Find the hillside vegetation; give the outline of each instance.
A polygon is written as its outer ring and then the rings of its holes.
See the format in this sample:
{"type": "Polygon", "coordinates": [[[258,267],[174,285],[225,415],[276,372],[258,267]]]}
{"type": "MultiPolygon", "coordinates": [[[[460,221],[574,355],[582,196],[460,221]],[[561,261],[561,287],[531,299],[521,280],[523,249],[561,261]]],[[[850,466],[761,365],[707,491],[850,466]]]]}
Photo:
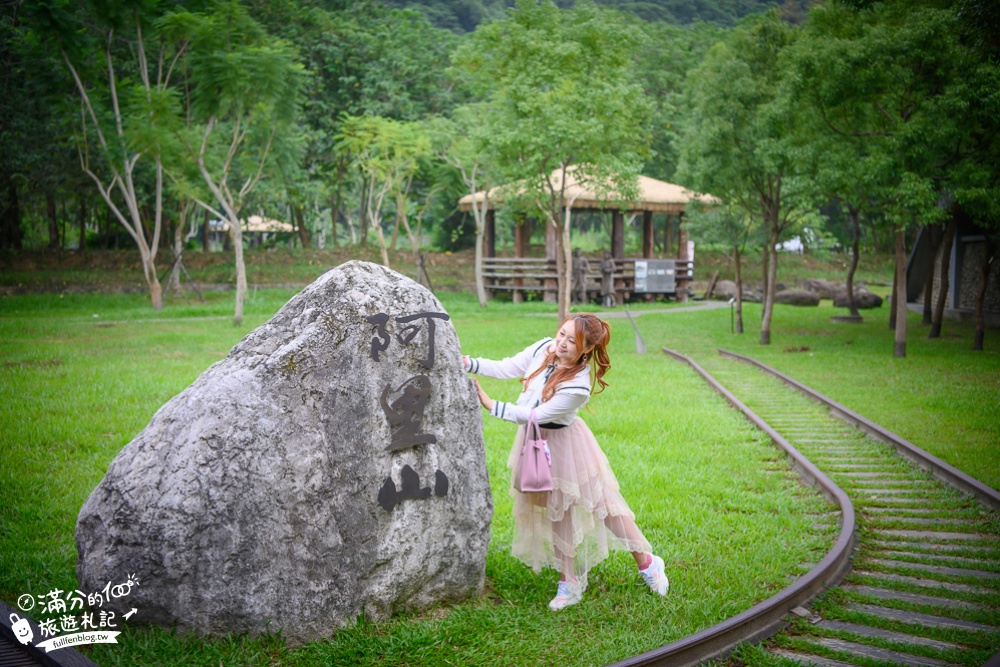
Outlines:
{"type": "MultiPolygon", "coordinates": [[[[810,0],[787,0],[783,3],[777,0],[598,0],[600,4],[633,14],[643,20],[667,22],[680,25],[700,21],[721,26],[730,26],[743,17],[778,7],[790,18],[799,20],[803,17],[810,0]]],[[[511,0],[387,0],[387,4],[394,7],[419,9],[436,26],[458,32],[472,32],[481,22],[502,18],[508,8],[515,3],[511,0]]],[[[561,0],[555,4],[561,7],[573,7],[574,0],[561,0]]]]}

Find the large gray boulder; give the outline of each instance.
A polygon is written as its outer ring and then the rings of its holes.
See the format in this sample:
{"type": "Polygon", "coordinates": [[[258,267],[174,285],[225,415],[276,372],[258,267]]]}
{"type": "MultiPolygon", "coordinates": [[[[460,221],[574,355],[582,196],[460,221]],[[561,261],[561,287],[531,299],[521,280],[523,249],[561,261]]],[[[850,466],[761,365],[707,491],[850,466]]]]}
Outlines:
{"type": "MultiPolygon", "coordinates": [[[[859,286],[854,288],[854,299],[856,308],[861,309],[868,309],[881,308],[883,301],[882,297],[870,292],[865,286],[859,286]]],[[[846,287],[839,290],[835,296],[833,304],[835,307],[848,308],[847,297],[847,292],[846,287]]]]}
{"type": "Polygon", "coordinates": [[[713,291],[713,298],[720,300],[727,300],[735,297],[737,290],[737,284],[733,281],[724,279],[717,282],[713,291]]]}
{"type": "Polygon", "coordinates": [[[483,586],[492,504],[485,460],[481,413],[473,383],[461,369],[459,340],[442,306],[430,292],[404,276],[377,265],[352,261],[322,275],[155,414],[148,426],[119,453],[80,511],[76,529],[79,586],[93,592],[132,576],[139,582],[127,598],[107,601],[102,608],[139,609],[132,619],[213,635],[278,631],[293,645],[325,638],[362,615],[380,620],[399,610],[418,610],[443,600],[478,594],[483,586]]]}
{"type": "Polygon", "coordinates": [[[844,289],[833,282],[821,279],[807,279],[801,284],[802,289],[814,292],[819,295],[821,299],[833,299],[839,289],[844,289]]]}
{"type": "Polygon", "coordinates": [[[808,290],[790,289],[785,289],[775,293],[774,299],[776,303],[798,306],[818,306],[820,301],[820,296],[816,293],[808,290]]]}

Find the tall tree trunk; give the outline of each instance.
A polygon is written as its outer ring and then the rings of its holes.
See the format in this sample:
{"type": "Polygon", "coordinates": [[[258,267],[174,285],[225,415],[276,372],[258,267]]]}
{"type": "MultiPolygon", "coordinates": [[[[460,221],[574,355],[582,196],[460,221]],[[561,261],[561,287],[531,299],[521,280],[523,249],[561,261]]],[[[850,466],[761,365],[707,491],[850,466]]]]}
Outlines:
{"type": "Polygon", "coordinates": [[[311,248],[311,235],[304,222],[304,217],[301,205],[291,200],[290,205],[292,210],[300,241],[303,249],[311,248]]]}
{"type": "Polygon", "coordinates": [[[137,244],[139,249],[144,276],[149,287],[152,306],[156,312],[163,309],[162,287],[159,281],[155,264],[155,248],[151,249],[150,245],[146,243],[146,239],[139,237],[137,244]]]}
{"type": "Polygon", "coordinates": [[[931,327],[928,338],[933,339],[939,338],[941,333],[944,311],[950,289],[950,271],[951,257],[954,240],[957,230],[958,216],[953,214],[947,225],[941,247],[942,256],[940,266],[939,292],[934,311],[931,327]]]}
{"type": "Polygon", "coordinates": [[[339,192],[331,202],[331,210],[330,214],[331,218],[332,247],[337,248],[339,247],[337,239],[337,225],[339,201],[339,192]]]}
{"type": "Polygon", "coordinates": [[[893,282],[891,296],[891,304],[889,320],[889,329],[894,331],[896,327],[896,316],[897,312],[895,308],[895,305],[897,301],[898,277],[895,271],[895,263],[894,265],[893,282]]]}
{"type": "Polygon", "coordinates": [[[414,264],[419,272],[420,263],[420,246],[419,235],[415,236],[409,224],[408,217],[406,213],[406,193],[397,193],[396,199],[397,213],[397,227],[401,223],[407,234],[411,247],[411,252],[414,264]]]}
{"type": "Polygon", "coordinates": [[[559,286],[559,314],[560,322],[569,317],[572,300],[572,257],[571,222],[572,208],[568,204],[564,209],[564,216],[562,220],[562,227],[560,237],[560,257],[562,266],[558,268],[560,281],[559,286]]]}
{"type": "Polygon", "coordinates": [[[923,317],[922,324],[930,326],[933,321],[933,287],[937,253],[940,242],[940,232],[936,226],[925,227],[929,248],[924,289],[923,306],[923,317]]]}
{"type": "MultiPolygon", "coordinates": [[[[386,241],[381,222],[381,212],[385,190],[377,195],[375,193],[375,176],[371,175],[369,190],[367,198],[367,214],[365,217],[370,225],[375,228],[377,237],[379,243],[383,264],[386,268],[390,268],[390,264],[386,241]]],[[[362,232],[362,245],[364,245],[364,241],[367,234],[362,232]]]]}
{"type": "Polygon", "coordinates": [[[60,246],[57,209],[57,204],[55,196],[51,190],[46,190],[48,233],[49,240],[48,245],[49,250],[57,250],[60,246]]]}
{"type": "Polygon", "coordinates": [[[766,270],[766,288],[764,294],[764,309],[761,328],[760,343],[764,345],[770,344],[771,325],[773,316],[774,295],[776,283],[777,259],[776,249],[780,233],[776,221],[771,221],[767,256],[768,264],[766,270]]]}
{"type": "Polygon", "coordinates": [[[854,278],[859,262],[860,226],[860,209],[848,204],[848,210],[852,223],[853,234],[852,243],[852,259],[846,279],[847,302],[851,317],[858,317],[859,313],[854,296],[854,278]]]}
{"type": "MultiPolygon", "coordinates": [[[[369,210],[370,206],[370,199],[372,195],[371,189],[363,184],[362,190],[361,213],[360,217],[359,244],[362,247],[367,247],[368,227],[369,224],[375,224],[374,221],[370,221],[365,212],[369,210]]],[[[381,225],[378,224],[379,233],[381,233],[381,225]]]]}
{"type": "MultiPolygon", "coordinates": [[[[553,260],[558,266],[561,261],[559,252],[560,246],[559,236],[557,226],[546,216],[542,218],[542,224],[545,231],[545,249],[546,271],[553,260]]],[[[542,281],[544,286],[555,289],[555,291],[547,290],[543,293],[543,301],[558,304],[559,298],[558,286],[560,282],[557,270],[556,281],[548,279],[542,281]]]]}
{"type": "MultiPolygon", "coordinates": [[[[762,249],[762,254],[761,271],[762,281],[761,304],[763,306],[768,287],[770,256],[765,242],[765,244],[762,249]]],[[[763,319],[764,311],[762,307],[761,316],[763,319]]]]}
{"type": "Polygon", "coordinates": [[[487,298],[483,273],[484,243],[487,216],[490,215],[489,210],[488,198],[484,198],[480,209],[475,200],[475,189],[473,186],[473,211],[476,231],[475,262],[474,269],[477,298],[481,308],[486,306],[487,298]]]}
{"type": "Polygon", "coordinates": [[[174,262],[168,284],[167,291],[178,297],[181,291],[180,280],[180,275],[184,240],[186,233],[188,206],[188,200],[182,198],[179,204],[178,217],[177,223],[174,229],[173,242],[173,249],[174,262]]]}
{"type": "Polygon", "coordinates": [[[739,246],[734,246],[734,262],[736,283],[735,322],[736,333],[740,334],[744,333],[744,328],[742,311],[743,297],[742,277],[741,268],[741,256],[739,246]]]}
{"type": "Polygon", "coordinates": [[[232,241],[234,252],[236,275],[236,290],[234,309],[234,326],[239,326],[243,324],[244,305],[248,292],[248,286],[243,248],[242,231],[238,219],[230,221],[231,229],[230,236],[232,241]]]}
{"type": "Polygon", "coordinates": [[[401,214],[398,205],[398,200],[397,203],[397,207],[395,212],[393,232],[390,244],[390,248],[394,253],[397,249],[397,245],[401,223],[401,214]]]}
{"type": "Polygon", "coordinates": [[[569,300],[565,294],[567,285],[565,273],[566,267],[566,259],[564,251],[564,242],[562,226],[558,222],[562,217],[557,213],[554,219],[550,219],[547,223],[554,231],[556,270],[556,274],[557,278],[556,283],[556,298],[558,310],[558,316],[560,323],[569,316],[569,300]]]}
{"type": "MultiPolygon", "coordinates": [[[[332,242],[334,248],[338,248],[337,233],[337,220],[342,204],[342,187],[348,164],[345,159],[341,158],[337,162],[336,179],[337,185],[333,201],[331,207],[331,220],[332,242]]],[[[345,215],[345,225],[348,224],[345,215]]]]}
{"type": "Polygon", "coordinates": [[[906,357],[906,313],[907,309],[906,286],[906,264],[905,229],[901,228],[896,230],[895,241],[895,253],[896,261],[895,280],[896,286],[895,299],[892,305],[896,315],[896,323],[894,341],[894,357],[901,358],[906,357]]]}
{"type": "Polygon", "coordinates": [[[997,253],[997,240],[988,233],[985,235],[985,250],[980,272],[980,280],[977,293],[975,309],[976,328],[973,351],[983,351],[986,326],[984,311],[985,300],[991,269],[997,253]]]}

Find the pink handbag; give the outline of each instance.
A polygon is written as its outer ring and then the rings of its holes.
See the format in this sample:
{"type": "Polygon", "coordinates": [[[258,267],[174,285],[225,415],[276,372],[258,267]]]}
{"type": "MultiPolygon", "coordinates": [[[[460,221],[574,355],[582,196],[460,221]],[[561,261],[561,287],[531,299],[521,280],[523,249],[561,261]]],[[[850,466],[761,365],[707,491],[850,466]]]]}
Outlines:
{"type": "Polygon", "coordinates": [[[551,469],[551,459],[548,445],[546,440],[542,439],[539,426],[532,409],[525,431],[525,435],[519,456],[518,469],[515,476],[515,489],[523,493],[549,492],[553,490],[553,483],[551,469]]]}

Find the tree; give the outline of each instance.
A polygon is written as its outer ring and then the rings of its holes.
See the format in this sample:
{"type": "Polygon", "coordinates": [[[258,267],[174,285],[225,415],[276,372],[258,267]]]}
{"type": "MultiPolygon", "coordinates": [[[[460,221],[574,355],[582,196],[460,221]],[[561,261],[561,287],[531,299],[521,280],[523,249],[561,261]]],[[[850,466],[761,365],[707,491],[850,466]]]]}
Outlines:
{"type": "Polygon", "coordinates": [[[800,60],[809,60],[811,76],[801,84],[812,89],[811,96],[828,131],[848,141],[864,142],[862,166],[868,194],[876,199],[890,224],[895,237],[896,273],[894,356],[906,356],[906,229],[913,224],[937,224],[949,214],[950,207],[937,204],[946,199],[961,205],[954,193],[966,190],[968,178],[961,175],[970,155],[975,154],[974,128],[983,127],[969,111],[979,106],[970,87],[978,84],[980,93],[990,89],[977,64],[961,46],[953,10],[939,8],[933,4],[886,0],[857,9],[840,2],[829,2],[812,10],[805,30],[815,37],[797,54],[800,60]]]}
{"type": "Polygon", "coordinates": [[[240,214],[248,196],[263,176],[266,164],[275,144],[290,137],[302,85],[302,67],[295,62],[290,48],[280,41],[270,38],[237,2],[220,2],[209,15],[178,12],[166,16],[158,23],[162,33],[177,41],[188,40],[186,113],[196,124],[192,131],[177,133],[191,164],[214,199],[214,204],[191,191],[192,198],[202,207],[228,223],[235,253],[236,279],[234,324],[242,323],[247,287],[240,214]]]}
{"type": "Polygon", "coordinates": [[[75,13],[71,3],[55,2],[35,6],[29,20],[40,38],[54,45],[74,82],[81,104],[77,143],[81,168],[91,179],[109,208],[137,246],[153,306],[157,311],[163,307],[162,290],[156,271],[155,260],[161,234],[163,211],[163,152],[165,99],[170,95],[172,59],[166,44],[150,39],[155,7],[130,2],[88,4],[75,13]],[[151,216],[146,215],[144,184],[139,176],[142,161],[151,162],[153,186],[151,216]]]}
{"type": "Polygon", "coordinates": [[[742,310],[743,300],[742,257],[745,251],[749,237],[755,232],[755,220],[749,217],[745,210],[734,204],[724,204],[711,208],[705,208],[696,202],[688,207],[688,224],[690,229],[697,232],[700,242],[709,244],[716,243],[721,244],[731,249],[734,268],[736,288],[735,303],[735,333],[744,333],[744,327],[742,310]]]}
{"type": "Polygon", "coordinates": [[[477,298],[481,306],[485,306],[487,299],[483,274],[483,244],[487,215],[490,208],[490,192],[495,182],[491,174],[490,165],[491,161],[487,152],[488,138],[482,134],[485,113],[481,105],[471,104],[455,110],[453,119],[440,118],[429,121],[429,130],[436,155],[459,172],[466,187],[466,193],[472,196],[472,211],[475,224],[475,278],[477,298]],[[476,198],[479,192],[483,193],[482,198],[476,198]]]}
{"type": "Polygon", "coordinates": [[[843,68],[843,54],[836,40],[852,32],[851,21],[844,20],[828,7],[824,7],[811,16],[793,45],[786,53],[788,103],[803,108],[801,143],[803,153],[816,166],[815,179],[821,194],[841,205],[851,222],[851,261],[846,278],[847,306],[852,317],[860,317],[854,297],[854,278],[859,262],[862,216],[877,210],[878,202],[875,195],[879,190],[886,158],[878,152],[884,147],[865,136],[869,127],[863,98],[854,100],[858,106],[852,109],[842,108],[836,119],[830,117],[831,105],[842,104],[839,75],[850,79],[851,74],[843,68]]]}
{"type": "MultiPolygon", "coordinates": [[[[337,138],[337,151],[351,155],[365,179],[365,213],[370,225],[375,228],[381,251],[383,264],[388,267],[390,263],[381,218],[381,210],[387,196],[393,196],[401,194],[418,165],[418,161],[430,151],[430,143],[415,123],[404,123],[381,117],[355,116],[345,115],[342,119],[340,133],[337,138]]],[[[414,239],[407,222],[406,229],[409,235],[413,252],[419,254],[419,241],[414,239]]]]}
{"type": "Polygon", "coordinates": [[[484,130],[501,177],[516,184],[504,200],[516,194],[533,201],[556,234],[559,314],[562,319],[569,313],[571,280],[570,226],[572,203],[564,197],[571,178],[624,205],[635,196],[638,171],[649,150],[646,124],[652,108],[634,73],[630,30],[621,15],[588,2],[581,2],[572,10],[560,10],[550,1],[520,0],[507,19],[483,25],[457,51],[453,60],[476,94],[485,99],[484,130]]]}
{"type": "Polygon", "coordinates": [[[303,95],[302,120],[304,145],[300,156],[301,164],[288,188],[329,207],[332,244],[337,245],[338,220],[347,225],[352,238],[357,236],[345,202],[355,193],[349,192],[354,175],[344,154],[335,149],[337,135],[341,132],[340,122],[344,115],[385,117],[400,121],[415,121],[430,114],[446,113],[454,105],[454,84],[446,72],[448,56],[458,38],[451,32],[433,27],[421,13],[412,9],[393,9],[372,0],[342,3],[253,2],[252,13],[273,34],[294,45],[308,72],[303,95]]]}
{"type": "Polygon", "coordinates": [[[798,126],[802,121],[800,110],[788,103],[782,88],[786,83],[780,54],[794,42],[793,31],[773,12],[753,23],[735,30],[727,40],[714,46],[701,64],[689,73],[685,96],[687,114],[681,134],[679,174],[681,179],[699,191],[710,192],[728,205],[737,206],[746,214],[745,219],[760,219],[766,239],[764,250],[765,280],[764,303],[760,343],[769,345],[777,269],[777,245],[802,217],[815,209],[816,196],[810,174],[811,164],[803,160],[796,145],[798,126]]]}
{"type": "MultiPolygon", "coordinates": [[[[20,250],[31,242],[30,218],[24,213],[34,208],[34,200],[43,198],[50,202],[76,203],[85,220],[93,198],[87,196],[93,188],[89,178],[79,169],[79,159],[72,137],[79,118],[79,102],[72,104],[77,92],[64,64],[37,29],[32,30],[32,7],[24,8],[21,3],[9,3],[0,14],[0,249],[20,250]]],[[[60,242],[58,226],[54,230],[50,221],[49,241],[60,242]]]]}

